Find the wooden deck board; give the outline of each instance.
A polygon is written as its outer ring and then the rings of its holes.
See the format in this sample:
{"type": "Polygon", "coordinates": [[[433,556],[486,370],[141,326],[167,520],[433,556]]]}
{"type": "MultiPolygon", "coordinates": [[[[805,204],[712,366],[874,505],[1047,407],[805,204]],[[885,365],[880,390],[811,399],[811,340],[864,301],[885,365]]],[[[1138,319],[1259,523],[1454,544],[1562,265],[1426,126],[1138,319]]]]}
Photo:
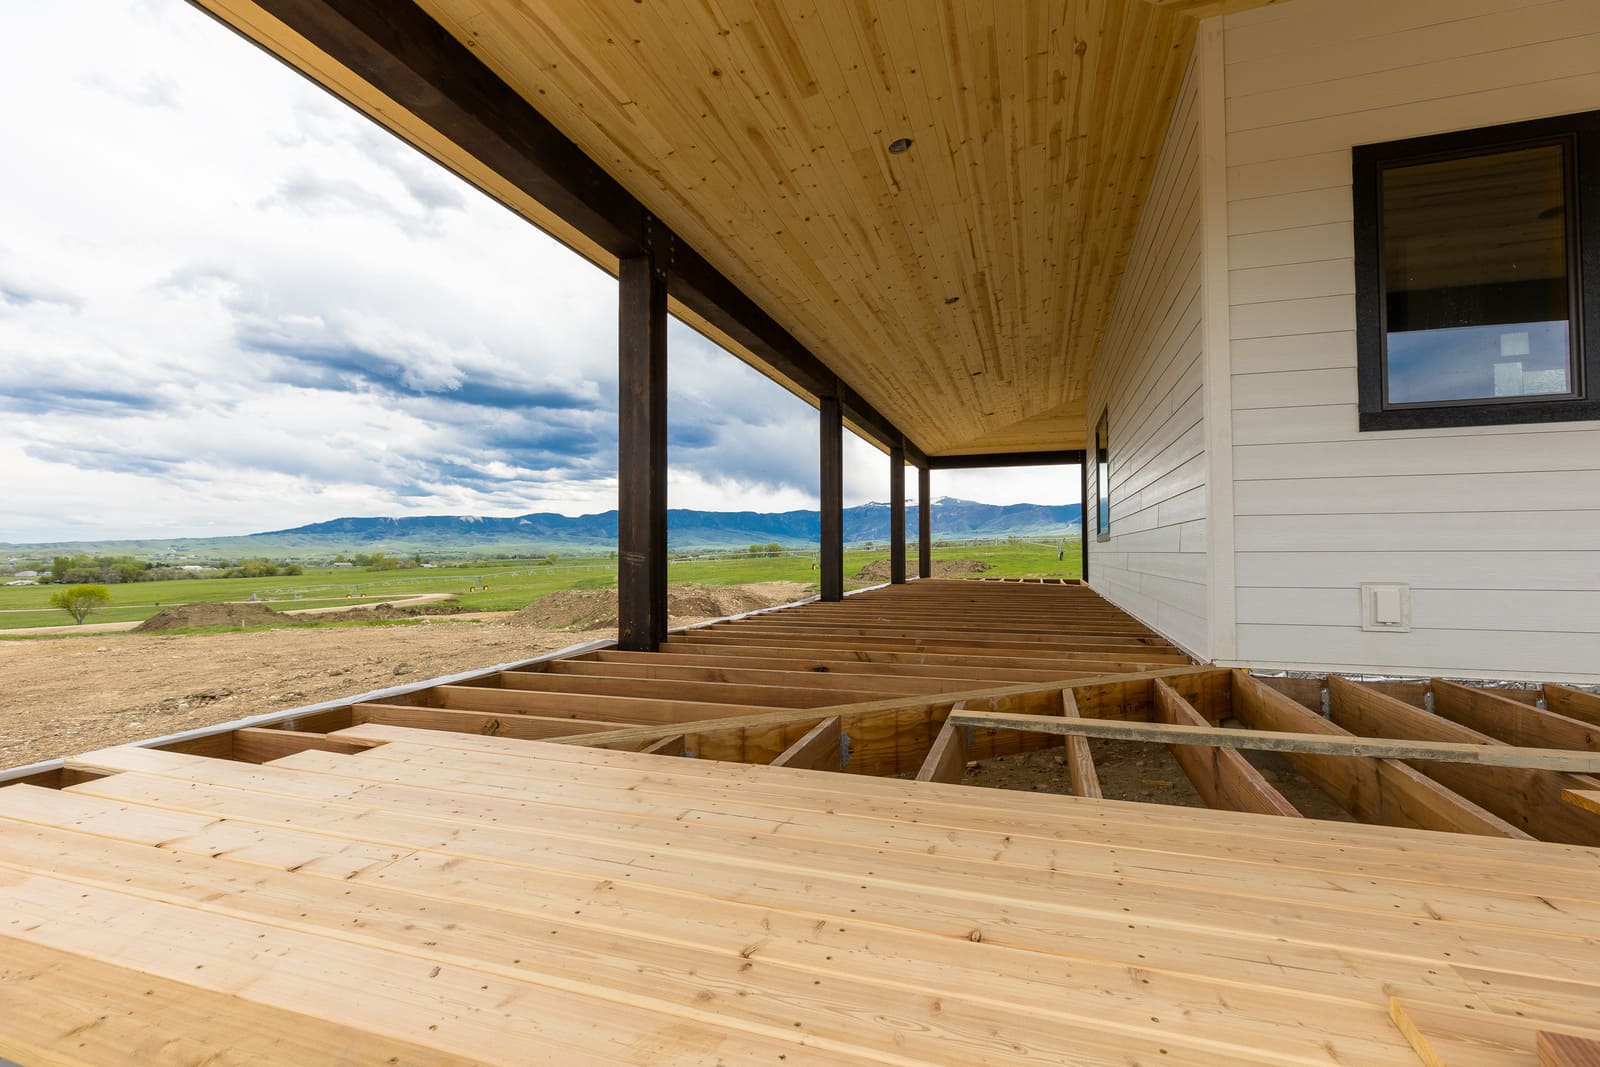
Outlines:
{"type": "Polygon", "coordinates": [[[328,996],[364,1002],[337,1020],[397,1040],[503,1063],[516,1044],[601,1062],[692,1062],[697,1053],[745,1063],[792,1045],[791,1062],[1059,1062],[1068,1049],[1095,1049],[1073,1062],[1415,1062],[1388,1016],[1390,994],[1492,1012],[1499,991],[1452,973],[1459,960],[1496,975],[1557,977],[1599,997],[1600,852],[1587,849],[1195,811],[1166,811],[1162,838],[1133,804],[1016,794],[999,813],[953,801],[960,788],[490,739],[499,752],[420,744],[408,730],[363,753],[303,752],[260,767],[198,757],[160,761],[59,792],[28,787],[0,791],[0,907],[30,923],[29,945],[221,994],[236,989],[249,1009],[313,1014],[328,996]],[[337,976],[383,973],[381,998],[357,998],[337,976]],[[443,1022],[439,1032],[417,1032],[421,1017],[443,1022]],[[594,904],[621,890],[626,906],[594,904]],[[1245,828],[1272,823],[1269,841],[1245,828]]]}
{"type": "MultiPolygon", "coordinates": [[[[30,944],[222,993],[238,975],[251,1008],[314,1013],[326,982],[381,970],[384,997],[338,1022],[500,1063],[511,1037],[572,1055],[593,1055],[592,1036],[507,1023],[501,1004],[581,1014],[632,1042],[661,1019],[739,1056],[759,1056],[790,1015],[812,1044],[794,1051],[836,1061],[1056,1062],[1087,1040],[1104,1050],[1071,1062],[1110,1063],[1167,1052],[1162,1062],[1412,1062],[1408,1044],[1387,1019],[1387,991],[1485,1012],[1501,1002],[1496,987],[1451,973],[1458,953],[1495,976],[1552,975],[1599,996],[1600,950],[1588,934],[1600,907],[1595,851],[1506,841],[1428,858],[1439,884],[1413,884],[1418,856],[1386,830],[1227,815],[1228,829],[1195,836],[1221,813],[1175,811],[1165,853],[1137,820],[1120,826],[1115,803],[1023,795],[1010,798],[1032,837],[968,807],[976,826],[954,828],[961,808],[941,800],[937,855],[925,851],[930,829],[871,814],[840,789],[919,806],[927,785],[746,766],[743,783],[662,770],[697,761],[595,751],[586,765],[561,746],[500,740],[515,756],[394,742],[357,755],[309,751],[259,768],[198,757],[106,777],[60,793],[34,788],[0,792],[0,903],[35,926],[30,944]],[[1241,821],[1271,824],[1306,857],[1329,856],[1319,872],[1285,864],[1285,849],[1239,828],[1241,821]],[[1332,836],[1367,838],[1367,859],[1338,881],[1332,836]],[[1543,888],[1544,902],[1472,878],[1478,868],[1543,888]],[[414,997],[431,997],[427,1018],[448,1020],[441,1039],[415,1031],[414,997]],[[854,1016],[869,1005],[905,1024],[862,1028],[854,1016]],[[630,902],[621,909],[591,903],[626,884],[630,902]],[[763,996],[729,998],[742,982],[763,996]],[[162,937],[134,946],[127,933],[162,937]]],[[[670,1042],[630,1061],[672,1063],[670,1042]]],[[[1415,833],[1409,837],[1459,844],[1463,837],[1415,833]]]]}
{"type": "MultiPolygon", "coordinates": [[[[1600,1005],[1600,852],[1584,845],[1005,791],[848,773],[919,769],[957,701],[1011,715],[1142,721],[1163,695],[1194,724],[1227,720],[1258,683],[1188,662],[1081,587],[921,582],[703,629],[654,657],[604,652],[358,707],[327,735],[281,730],[251,763],[140,748],[105,749],[70,761],[72,788],[0,788],[0,1055],[25,1063],[363,1062],[430,1063],[1345,1064],[1527,1064],[1538,1031],[1582,1033],[1600,1005]],[[743,763],[627,751],[664,739],[667,752],[737,752],[743,763]]],[[[950,725],[969,759],[998,752],[993,732],[950,725]]],[[[1566,796],[1567,818],[1592,817],[1577,789],[1566,796]]]]}

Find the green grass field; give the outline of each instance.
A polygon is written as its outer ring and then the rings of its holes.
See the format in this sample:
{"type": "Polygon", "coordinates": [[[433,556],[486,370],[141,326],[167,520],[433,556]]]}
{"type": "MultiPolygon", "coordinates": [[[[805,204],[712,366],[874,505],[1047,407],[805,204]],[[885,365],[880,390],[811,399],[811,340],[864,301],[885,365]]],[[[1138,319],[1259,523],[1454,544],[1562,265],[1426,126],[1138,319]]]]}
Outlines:
{"type": "MultiPolygon", "coordinates": [[[[110,585],[111,604],[89,617],[90,623],[141,621],[165,607],[198,602],[246,601],[253,596],[279,610],[354,604],[431,593],[445,593],[456,597],[463,608],[479,611],[514,610],[549,592],[572,588],[607,588],[616,585],[615,560],[575,557],[550,567],[529,561],[483,561],[460,567],[391,571],[315,568],[300,576],[256,579],[204,579],[110,585]]],[[[981,559],[992,565],[988,575],[1007,577],[1076,577],[1079,572],[1078,544],[1068,541],[1064,560],[1057,560],[1057,547],[1022,541],[1004,544],[969,546],[935,544],[934,559],[981,559]]],[[[794,581],[816,586],[817,576],[811,558],[798,557],[686,560],[669,565],[670,582],[734,585],[771,581],[794,581]]],[[[72,624],[66,611],[48,606],[49,597],[59,586],[0,588],[0,630],[72,624]]],[[[869,562],[888,557],[883,550],[846,552],[847,589],[860,586],[852,577],[869,562]]],[[[909,566],[915,572],[915,547],[911,547],[909,566]]]]}

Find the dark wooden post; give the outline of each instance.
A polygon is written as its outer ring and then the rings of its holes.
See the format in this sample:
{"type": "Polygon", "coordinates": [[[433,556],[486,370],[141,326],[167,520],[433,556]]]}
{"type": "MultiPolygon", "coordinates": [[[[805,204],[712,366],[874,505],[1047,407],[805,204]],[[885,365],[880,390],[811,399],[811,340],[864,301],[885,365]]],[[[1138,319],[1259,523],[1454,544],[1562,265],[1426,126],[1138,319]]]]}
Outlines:
{"type": "Polygon", "coordinates": [[[656,651],[665,639],[667,626],[667,402],[667,290],[665,274],[651,255],[621,258],[619,273],[619,428],[618,451],[619,542],[618,546],[619,648],[629,651],[656,651]]]}
{"type": "Polygon", "coordinates": [[[843,429],[841,405],[838,396],[822,396],[819,403],[820,453],[820,547],[819,551],[820,597],[822,601],[841,602],[843,595],[843,481],[842,459],[843,429]]]}
{"type": "Polygon", "coordinates": [[[918,467],[919,521],[919,555],[918,570],[919,578],[931,578],[931,476],[928,466],[918,467]]]}
{"type": "Polygon", "coordinates": [[[905,495],[905,456],[903,444],[897,442],[890,447],[889,457],[890,463],[890,579],[892,583],[903,584],[906,580],[905,495]]]}

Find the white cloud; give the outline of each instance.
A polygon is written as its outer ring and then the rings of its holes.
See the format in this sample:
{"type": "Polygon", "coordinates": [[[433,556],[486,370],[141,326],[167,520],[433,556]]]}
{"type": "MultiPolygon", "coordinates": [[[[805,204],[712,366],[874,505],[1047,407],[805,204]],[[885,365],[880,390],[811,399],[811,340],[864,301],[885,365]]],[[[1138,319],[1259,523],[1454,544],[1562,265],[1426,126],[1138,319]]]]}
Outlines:
{"type": "MultiPolygon", "coordinates": [[[[19,103],[0,110],[7,165],[0,169],[0,485],[6,499],[0,541],[258,531],[353,514],[588,512],[615,507],[615,281],[180,0],[98,3],[91,19],[73,5],[10,5],[0,35],[0,98],[19,103]],[[40,47],[39,42],[71,39],[71,50],[40,47]]],[[[783,509],[816,504],[816,414],[808,406],[678,324],[671,335],[672,506],[783,509]]],[[[848,450],[847,502],[885,498],[887,478],[883,455],[856,441],[848,450]]],[[[999,486],[1029,485],[1010,474],[976,479],[939,475],[935,491],[988,500],[999,486]]]]}

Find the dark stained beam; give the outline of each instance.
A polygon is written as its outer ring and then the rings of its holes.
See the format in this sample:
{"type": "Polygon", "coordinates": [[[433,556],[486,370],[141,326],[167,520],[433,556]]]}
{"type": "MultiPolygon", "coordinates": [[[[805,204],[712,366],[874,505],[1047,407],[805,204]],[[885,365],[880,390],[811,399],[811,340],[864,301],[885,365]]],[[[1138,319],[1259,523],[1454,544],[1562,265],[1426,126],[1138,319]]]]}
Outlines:
{"type": "Polygon", "coordinates": [[[1081,450],[1055,450],[1049,451],[946,456],[927,456],[927,466],[933,470],[978,469],[985,468],[1082,464],[1085,453],[1081,450]]]}
{"type": "Polygon", "coordinates": [[[619,648],[629,651],[655,651],[666,638],[667,624],[667,402],[667,325],[665,273],[651,255],[622,258],[619,271],[619,407],[618,474],[619,540],[618,544],[619,648]]]}
{"type": "Polygon", "coordinates": [[[919,504],[918,525],[919,529],[918,536],[919,551],[918,572],[919,578],[931,578],[931,572],[931,480],[929,468],[922,466],[918,468],[918,490],[919,504]]]}
{"type": "Polygon", "coordinates": [[[889,448],[890,542],[890,582],[896,584],[904,584],[906,580],[905,493],[905,456],[903,445],[897,442],[889,448]]]}
{"type": "Polygon", "coordinates": [[[820,441],[819,455],[820,459],[820,534],[819,567],[820,599],[825,602],[840,602],[843,597],[843,479],[842,460],[843,428],[840,402],[836,396],[822,396],[819,407],[820,441]]]}
{"type": "MultiPolygon", "coordinates": [[[[621,260],[655,248],[667,269],[671,295],[790,382],[813,395],[840,395],[854,425],[886,447],[903,436],[890,420],[841,382],[829,367],[693,248],[651,217],[645,206],[417,4],[394,0],[256,0],[259,7],[552,212],[601,249],[621,260]]],[[[200,0],[190,0],[196,8],[222,20],[200,0]]]]}
{"type": "Polygon", "coordinates": [[[920,470],[930,470],[929,457],[908,438],[901,435],[899,439],[903,447],[906,460],[909,464],[916,467],[920,470]]]}

